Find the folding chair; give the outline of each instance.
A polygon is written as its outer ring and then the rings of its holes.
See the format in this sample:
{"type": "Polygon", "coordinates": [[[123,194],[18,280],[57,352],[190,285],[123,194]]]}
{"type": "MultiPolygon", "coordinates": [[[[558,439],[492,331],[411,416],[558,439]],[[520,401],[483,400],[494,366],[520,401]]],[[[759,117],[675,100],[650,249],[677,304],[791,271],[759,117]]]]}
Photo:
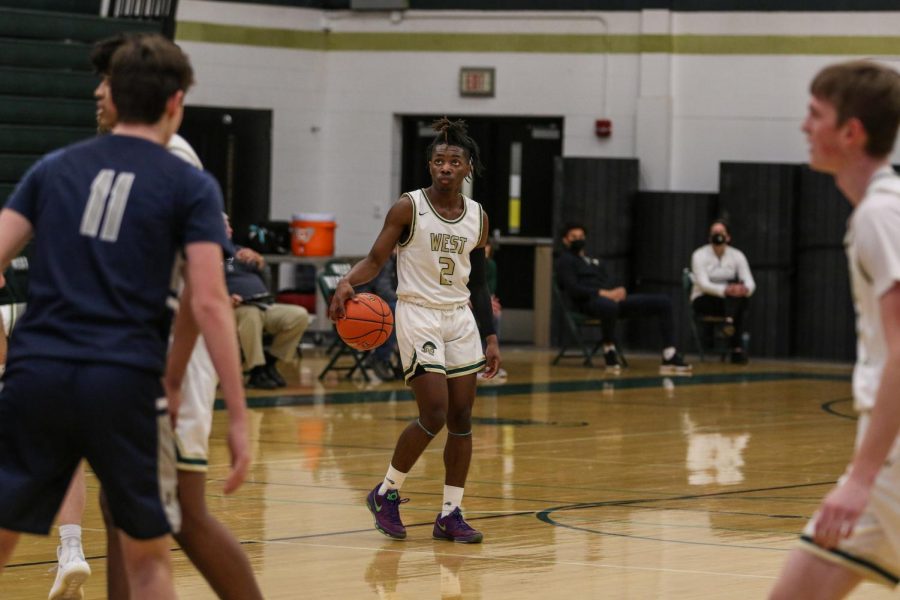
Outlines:
{"type": "MultiPolygon", "coordinates": [[[[321,381],[329,371],[346,371],[345,378],[350,379],[358,369],[366,382],[370,381],[369,375],[364,365],[364,361],[371,351],[359,351],[349,346],[341,339],[333,324],[334,334],[334,341],[327,351],[332,356],[317,378],[321,381]],[[344,357],[348,357],[349,362],[345,360],[343,365],[338,362],[344,357]]],[[[327,306],[330,302],[342,275],[324,272],[317,277],[318,286],[327,306]]]]}
{"type": "Polygon", "coordinates": [[[682,273],[682,281],[685,298],[686,313],[691,329],[693,341],[701,362],[705,361],[704,344],[704,335],[711,340],[710,350],[720,353],[721,361],[725,361],[729,351],[728,337],[722,329],[729,323],[725,316],[704,315],[696,312],[692,306],[691,297],[694,282],[691,270],[686,267],[682,273]]]}
{"type": "Polygon", "coordinates": [[[24,253],[12,260],[10,265],[4,274],[6,285],[0,289],[0,318],[2,322],[0,326],[0,333],[9,337],[19,316],[23,313],[26,305],[28,287],[29,265],[27,255],[24,253]]]}
{"type": "Polygon", "coordinates": [[[336,259],[327,261],[324,268],[324,273],[335,274],[341,276],[346,275],[352,267],[352,263],[344,260],[336,259]]]}
{"type": "MultiPolygon", "coordinates": [[[[583,366],[593,366],[593,358],[603,344],[601,334],[593,345],[586,340],[585,331],[602,331],[602,323],[601,319],[583,314],[571,308],[554,277],[551,284],[553,297],[563,315],[564,329],[561,336],[561,348],[551,364],[556,365],[562,358],[583,358],[583,366]],[[570,349],[574,349],[574,353],[567,353],[570,349]]],[[[616,349],[621,366],[627,367],[628,363],[620,349],[619,344],[616,342],[616,349]]]]}

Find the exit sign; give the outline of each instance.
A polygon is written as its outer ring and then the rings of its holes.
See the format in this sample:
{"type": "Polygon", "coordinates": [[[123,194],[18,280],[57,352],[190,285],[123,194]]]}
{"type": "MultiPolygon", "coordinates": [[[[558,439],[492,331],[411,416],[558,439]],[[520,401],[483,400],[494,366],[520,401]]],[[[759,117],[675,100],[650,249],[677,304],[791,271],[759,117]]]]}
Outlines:
{"type": "Polygon", "coordinates": [[[493,97],[495,94],[495,68],[463,67],[460,71],[460,94],[463,96],[470,96],[493,97]]]}

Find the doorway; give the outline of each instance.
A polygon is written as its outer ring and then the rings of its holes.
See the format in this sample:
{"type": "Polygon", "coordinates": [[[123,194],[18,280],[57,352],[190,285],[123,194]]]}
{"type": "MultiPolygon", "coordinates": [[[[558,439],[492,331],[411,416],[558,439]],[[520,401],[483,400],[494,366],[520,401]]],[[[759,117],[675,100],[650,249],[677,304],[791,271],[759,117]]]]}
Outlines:
{"type": "Polygon", "coordinates": [[[237,243],[245,243],[250,224],[268,221],[270,212],[272,111],[222,107],[186,106],[183,122],[179,132],[194,147],[206,170],[216,177],[222,189],[225,211],[230,215],[237,243]]]}
{"type": "MultiPolygon", "coordinates": [[[[506,238],[522,238],[522,243],[503,243],[496,255],[498,271],[498,295],[504,307],[504,320],[508,309],[532,311],[534,307],[534,245],[529,239],[552,238],[554,158],[561,155],[563,123],[562,117],[461,117],[466,121],[470,135],[479,145],[485,169],[483,176],[475,179],[472,185],[472,197],[481,203],[488,215],[491,230],[506,238]]],[[[439,116],[402,116],[403,143],[401,176],[402,192],[430,185],[426,152],[435,135],[429,124],[439,116]]]]}

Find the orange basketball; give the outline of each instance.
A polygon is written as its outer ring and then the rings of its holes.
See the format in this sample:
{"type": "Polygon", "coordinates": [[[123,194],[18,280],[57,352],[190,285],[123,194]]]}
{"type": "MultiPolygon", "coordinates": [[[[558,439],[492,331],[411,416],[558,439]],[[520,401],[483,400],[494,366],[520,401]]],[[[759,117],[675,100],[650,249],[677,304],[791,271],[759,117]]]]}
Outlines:
{"type": "Polygon", "coordinates": [[[345,317],[336,321],[336,327],[338,334],[345,343],[355,349],[363,351],[374,349],[383,344],[391,334],[393,327],[393,314],[387,303],[377,295],[369,293],[359,293],[345,303],[345,317]]]}

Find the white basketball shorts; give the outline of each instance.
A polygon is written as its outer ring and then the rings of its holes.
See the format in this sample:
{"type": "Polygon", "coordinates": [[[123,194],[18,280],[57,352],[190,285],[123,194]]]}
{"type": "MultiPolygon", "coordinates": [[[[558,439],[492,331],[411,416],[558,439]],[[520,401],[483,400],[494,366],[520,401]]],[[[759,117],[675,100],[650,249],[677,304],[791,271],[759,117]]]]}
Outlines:
{"type": "MultiPolygon", "coordinates": [[[[900,437],[895,442],[871,490],[868,504],[861,515],[851,535],[840,542],[836,548],[829,550],[815,545],[812,540],[815,523],[815,517],[809,521],[801,538],[801,548],[827,560],[838,563],[872,581],[893,587],[897,585],[900,572],[900,437]]],[[[860,443],[869,421],[869,412],[859,414],[856,443],[860,443]]],[[[846,474],[840,479],[839,484],[845,480],[846,474]]]]}
{"type": "Polygon", "coordinates": [[[466,304],[446,309],[418,305],[404,300],[398,300],[395,313],[398,343],[405,379],[407,383],[420,367],[423,371],[443,374],[451,378],[479,372],[486,364],[479,333],[473,313],[466,304]]]}
{"type": "Polygon", "coordinates": [[[175,437],[177,448],[177,466],[179,470],[206,472],[208,465],[209,440],[212,424],[212,417],[218,378],[203,339],[199,337],[197,341],[188,364],[181,392],[182,397],[175,429],[175,437]]]}

